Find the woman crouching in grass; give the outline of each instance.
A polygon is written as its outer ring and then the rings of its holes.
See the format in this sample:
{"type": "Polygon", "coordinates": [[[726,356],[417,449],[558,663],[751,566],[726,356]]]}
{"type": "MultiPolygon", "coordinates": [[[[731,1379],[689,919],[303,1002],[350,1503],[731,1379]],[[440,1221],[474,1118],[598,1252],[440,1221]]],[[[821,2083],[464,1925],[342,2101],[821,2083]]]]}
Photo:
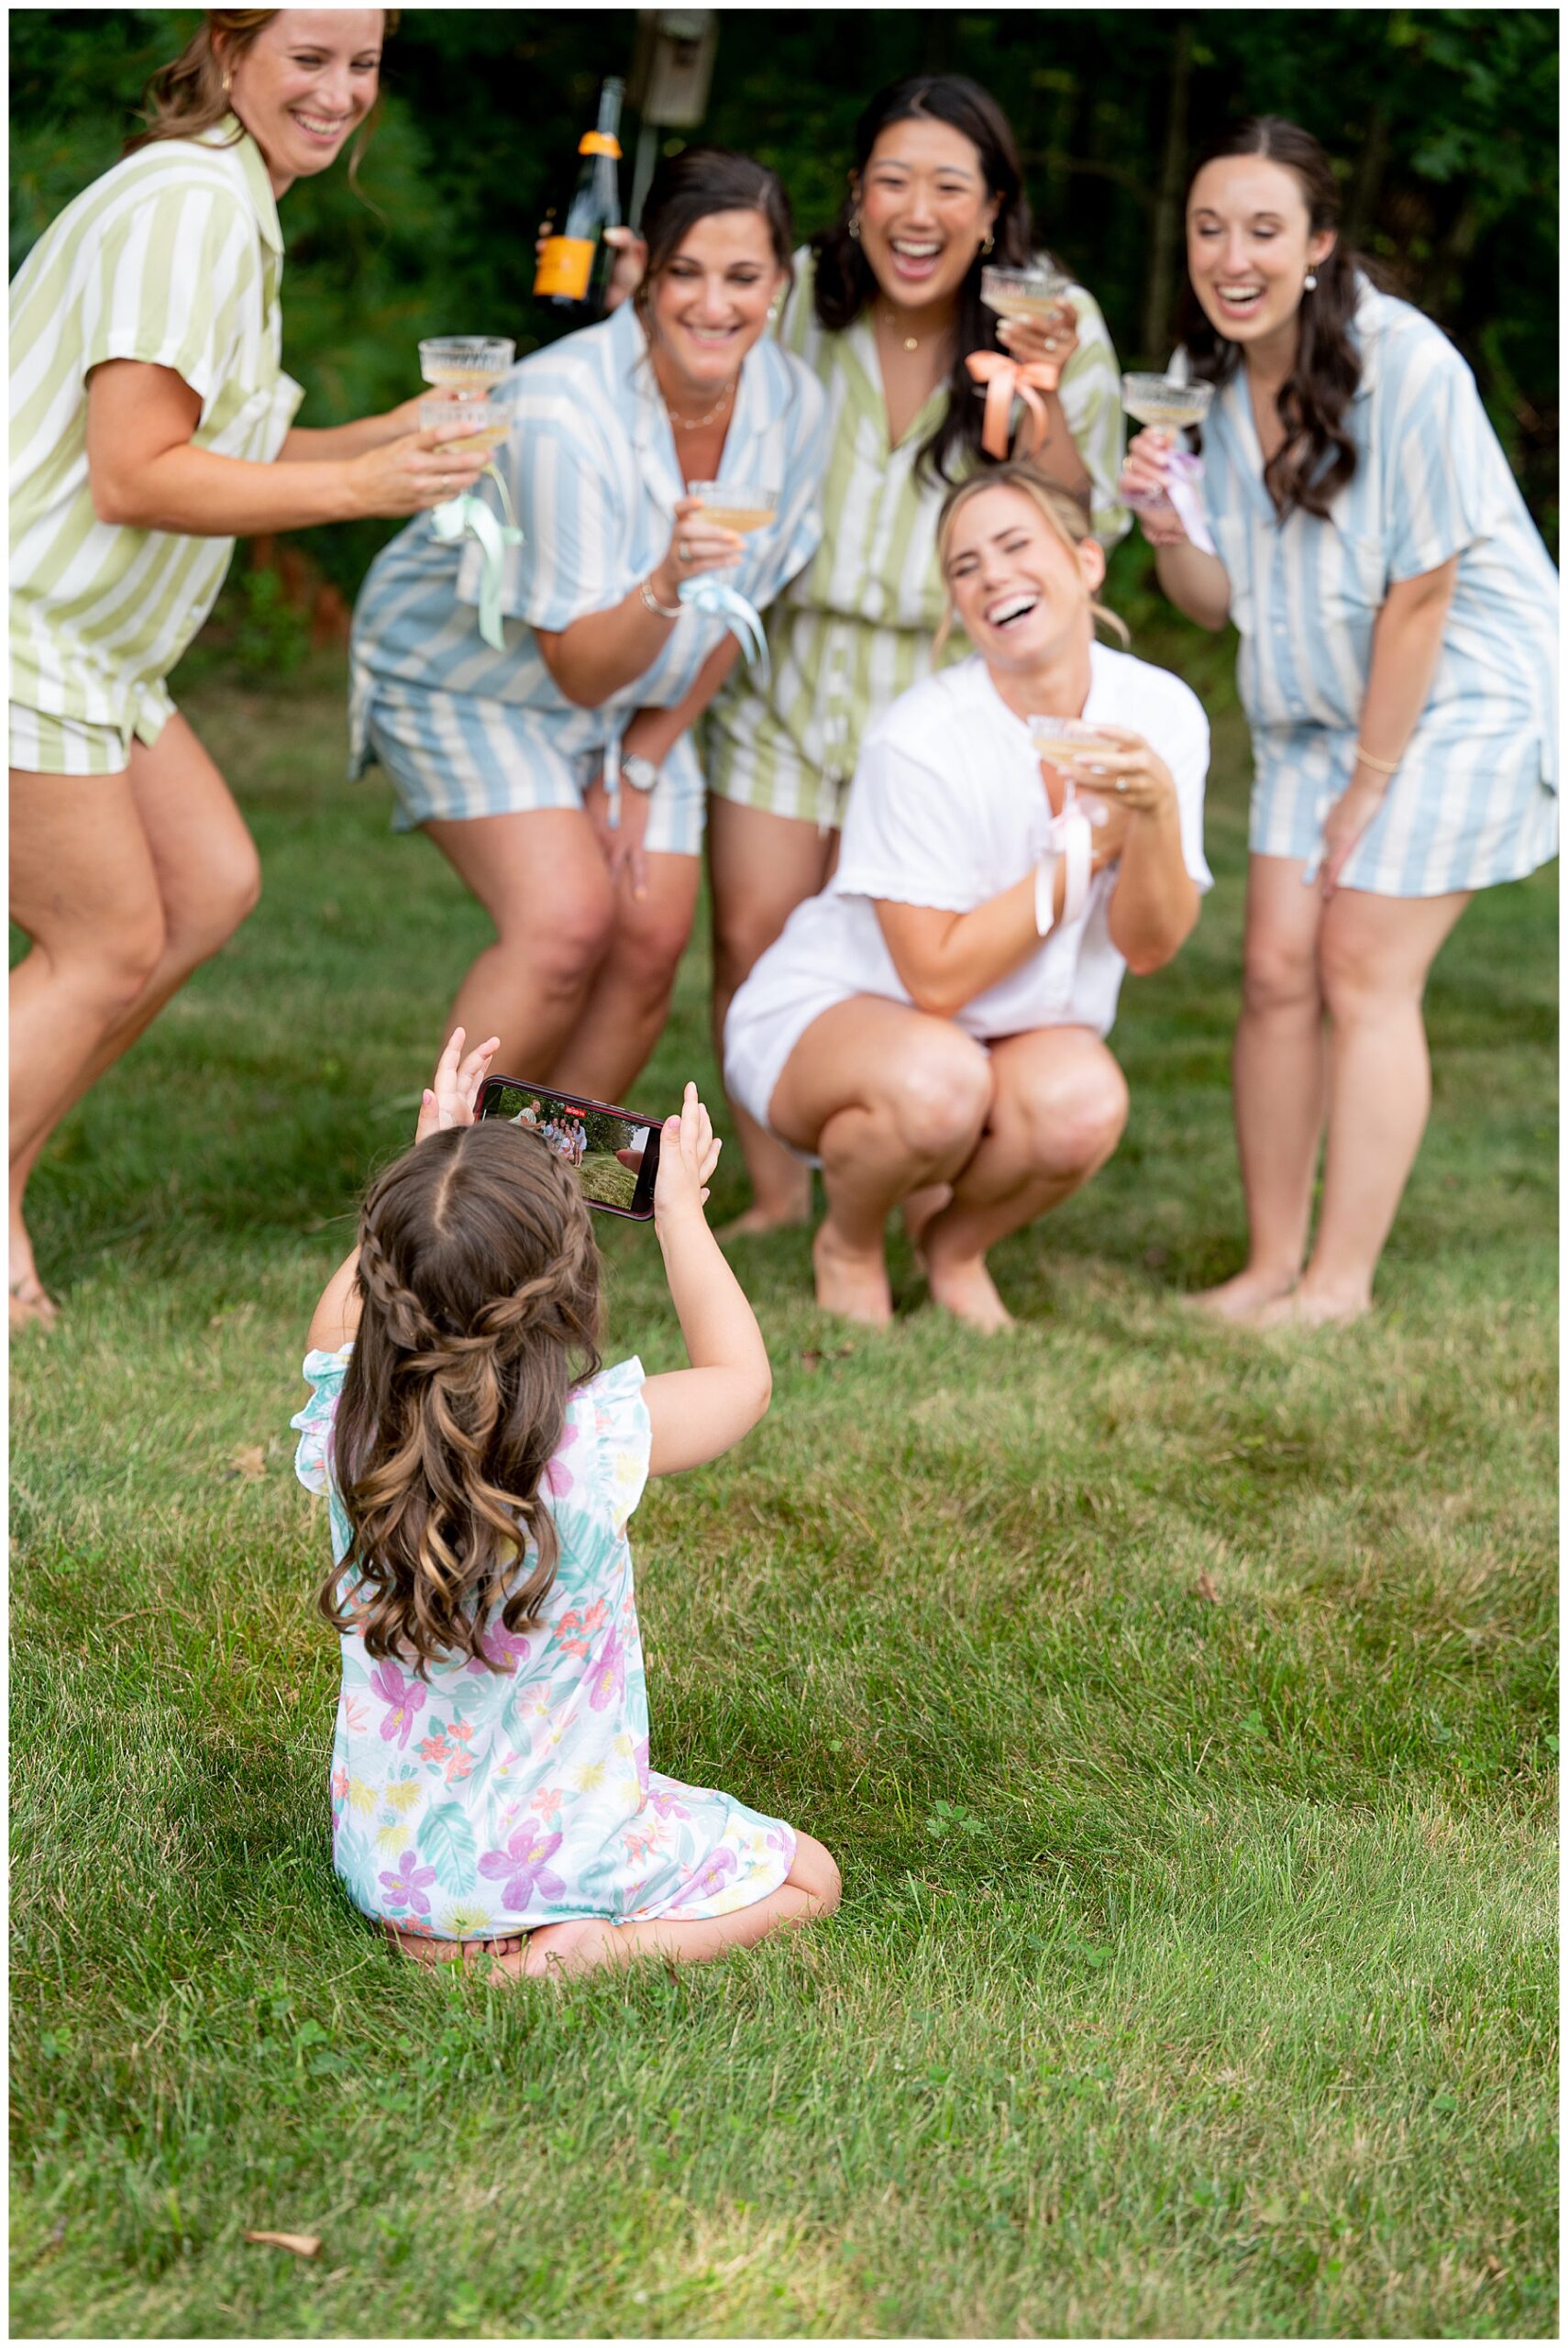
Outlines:
{"type": "Polygon", "coordinates": [[[647,1379],[635,1357],[601,1371],[599,1265],[587,1209],[571,1171],[527,1127],[472,1116],[495,1039],[463,1058],[457,1029],[424,1098],[414,1147],[380,1177],[363,1208],[359,1246],[326,1287],[311,1324],[297,1471],[309,1490],[329,1492],[335,1564],[320,1602],[341,1637],[342,1676],[331,1776],[335,1863],[352,1900],[412,1955],[432,1961],[480,1952],[513,1976],[587,1970],[644,1953],[698,1962],[834,1911],[839,1870],[823,1845],[731,1798],[650,1772],[648,1717],[626,1523],[648,1477],[701,1465],[740,1441],[767,1408],[771,1374],[757,1324],[701,1213],[719,1148],[693,1086],[664,1128],[654,1219],[692,1368],[647,1379]]]}
{"type": "Polygon", "coordinates": [[[951,607],[977,652],[901,696],[865,739],[835,869],[826,892],[801,905],[736,993],[725,1029],[725,1081],[731,1094],[790,1146],[821,1157],[828,1209],[813,1245],[819,1303],[872,1324],[892,1317],[883,1236],[888,1212],[901,1201],[935,1300],[983,1331],[1010,1322],[985,1265],[993,1244],[1054,1209],[1099,1169],[1117,1146],[1128,1111],[1127,1085],[1105,1042],[1125,968],[1149,973],[1171,959],[1192,928],[1209,877],[1200,836],[1209,727],[1194,693],[1173,675],[1094,642],[1105,557],[1075,498],[1015,462],[970,478],[945,500],[936,540],[951,607]],[[1026,720],[1056,720],[1047,763],[1026,720]],[[1069,783],[1087,795],[1069,812],[1069,783]]]}

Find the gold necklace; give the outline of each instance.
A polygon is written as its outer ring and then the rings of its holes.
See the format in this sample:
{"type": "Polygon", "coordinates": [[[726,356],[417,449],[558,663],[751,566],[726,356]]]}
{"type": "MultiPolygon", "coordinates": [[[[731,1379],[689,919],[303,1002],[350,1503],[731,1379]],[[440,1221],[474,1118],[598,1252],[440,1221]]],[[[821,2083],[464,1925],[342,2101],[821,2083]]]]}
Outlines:
{"type": "MultiPolygon", "coordinates": [[[[895,315],[889,311],[886,311],[882,314],[881,322],[889,332],[896,334],[900,331],[895,315]]],[[[913,352],[919,349],[920,341],[918,336],[901,336],[903,349],[907,351],[913,352]]]]}
{"type": "Polygon", "coordinates": [[[701,416],[689,419],[679,415],[670,404],[667,395],[661,393],[669,420],[675,428],[693,431],[708,426],[716,419],[726,404],[733,397],[737,379],[733,378],[724,387],[713,407],[701,416]]]}

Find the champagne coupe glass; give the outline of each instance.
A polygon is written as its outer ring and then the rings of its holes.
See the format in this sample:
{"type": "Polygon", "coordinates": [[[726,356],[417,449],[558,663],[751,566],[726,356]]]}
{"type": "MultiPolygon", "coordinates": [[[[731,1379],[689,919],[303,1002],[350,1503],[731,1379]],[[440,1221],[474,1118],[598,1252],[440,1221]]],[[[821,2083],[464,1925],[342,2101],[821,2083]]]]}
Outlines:
{"type": "Polygon", "coordinates": [[[487,398],[469,396],[457,400],[422,400],[419,407],[420,429],[464,427],[466,437],[443,444],[456,453],[488,455],[508,437],[511,426],[511,411],[507,403],[491,404],[487,398]]]}
{"type": "Polygon", "coordinates": [[[1039,263],[1017,268],[993,264],[982,267],[980,294],[982,304],[1001,318],[1044,322],[1069,290],[1072,280],[1052,264],[1039,263]]]}
{"type": "MultiPolygon", "coordinates": [[[[1060,753],[1079,754],[1097,747],[1109,750],[1114,747],[1092,721],[1044,714],[1031,714],[1025,721],[1037,756],[1046,762],[1055,764],[1060,753]]],[[[1082,807],[1092,826],[1099,826],[1110,819],[1108,812],[1092,794],[1082,807]]],[[[1077,794],[1071,768],[1059,768],[1064,785],[1063,813],[1075,804],[1077,794]]]]}
{"type": "Polygon", "coordinates": [[[766,526],[777,517],[777,496],[775,492],[754,485],[722,483],[705,481],[689,483],[687,494],[701,500],[706,520],[743,536],[766,526]]]}
{"type": "Polygon", "coordinates": [[[1214,386],[1207,382],[1179,381],[1165,374],[1131,372],[1121,377],[1122,404],[1127,413],[1147,427],[1174,432],[1202,424],[1211,403],[1214,386]]]}
{"type": "Polygon", "coordinates": [[[471,398],[484,399],[511,366],[515,354],[515,343],[507,338],[450,337],[421,340],[418,346],[422,380],[436,388],[456,390],[471,398]]]}

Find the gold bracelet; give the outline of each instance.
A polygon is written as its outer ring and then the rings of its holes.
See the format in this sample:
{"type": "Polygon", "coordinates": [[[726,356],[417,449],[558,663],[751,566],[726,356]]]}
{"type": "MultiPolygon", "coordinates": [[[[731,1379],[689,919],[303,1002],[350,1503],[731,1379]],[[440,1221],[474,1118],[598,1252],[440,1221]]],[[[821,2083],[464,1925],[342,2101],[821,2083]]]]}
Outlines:
{"type": "Polygon", "coordinates": [[[1357,762],[1366,765],[1375,771],[1390,777],[1397,771],[1401,760],[1386,761],[1376,758],[1366,752],[1358,740],[1356,747],[1357,762]]]}
{"type": "Polygon", "coordinates": [[[672,607],[662,604],[653,593],[650,581],[645,580],[639,583],[638,593],[643,603],[649,611],[667,620],[675,620],[683,615],[685,606],[679,604],[672,607]]]}

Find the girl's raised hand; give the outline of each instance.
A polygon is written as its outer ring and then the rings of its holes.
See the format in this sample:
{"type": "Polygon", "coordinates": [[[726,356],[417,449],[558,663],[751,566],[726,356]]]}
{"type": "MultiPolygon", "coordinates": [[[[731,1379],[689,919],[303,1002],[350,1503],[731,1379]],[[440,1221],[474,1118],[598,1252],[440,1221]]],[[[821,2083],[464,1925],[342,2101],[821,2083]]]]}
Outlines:
{"type": "Polygon", "coordinates": [[[500,1043],[494,1035],[464,1058],[465,1031],[460,1025],[454,1030],[437,1062],[432,1088],[427,1088],[423,1095],[415,1137],[416,1144],[437,1131],[474,1123],[480,1091],[500,1043]]]}
{"type": "Polygon", "coordinates": [[[1079,348],[1077,310],[1070,301],[1061,300],[1043,318],[1006,319],[998,326],[998,339],[1010,357],[1022,364],[1032,364],[1055,369],[1058,379],[1079,348]]]}
{"type": "Polygon", "coordinates": [[[666,1121],[662,1130],[659,1164],[655,1187],[655,1219],[657,1224],[695,1209],[699,1213],[709,1197],[708,1184],[716,1167],[723,1144],[714,1136],[709,1114],[699,1097],[694,1081],[686,1084],[681,1112],[666,1121]]]}

